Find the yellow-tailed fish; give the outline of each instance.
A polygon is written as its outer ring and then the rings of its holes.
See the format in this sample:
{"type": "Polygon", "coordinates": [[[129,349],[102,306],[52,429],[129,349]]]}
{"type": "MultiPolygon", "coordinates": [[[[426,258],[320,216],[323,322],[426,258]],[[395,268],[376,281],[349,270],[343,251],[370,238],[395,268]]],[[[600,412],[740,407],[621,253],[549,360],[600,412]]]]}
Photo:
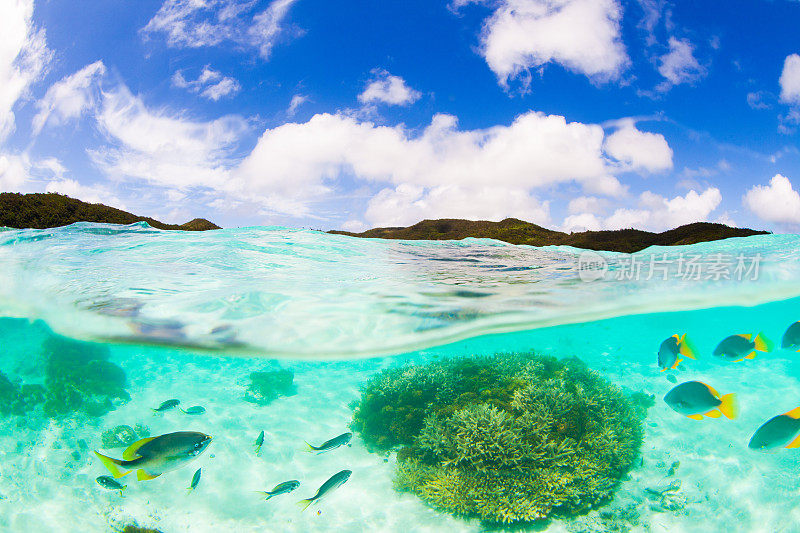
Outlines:
{"type": "Polygon", "coordinates": [[[749,441],[748,448],[761,451],[766,451],[781,448],[796,448],[800,447],[800,406],[790,411],[772,418],[759,427],[749,441]]]}
{"type": "Polygon", "coordinates": [[[672,389],[665,395],[664,400],[672,409],[681,414],[696,420],[702,420],[703,416],[718,418],[723,415],[730,419],[734,419],[738,414],[738,406],[736,402],[736,396],[733,392],[722,396],[714,389],[707,384],[697,381],[689,381],[678,385],[672,389]]]}
{"type": "Polygon", "coordinates": [[[795,322],[788,327],[782,338],[781,348],[794,350],[800,352],[800,322],[795,322]]]}
{"type": "Polygon", "coordinates": [[[347,432],[326,441],[318,446],[314,446],[305,441],[305,444],[310,448],[306,451],[321,453],[332,450],[341,446],[349,443],[352,437],[352,433],[347,432]]]}
{"type": "Polygon", "coordinates": [[[352,473],[350,470],[342,470],[329,478],[317,491],[313,497],[301,500],[298,503],[304,510],[313,503],[319,501],[328,494],[346,482],[352,473]]]}
{"type": "Polygon", "coordinates": [[[764,352],[770,352],[773,348],[772,342],[763,335],[763,332],[754,336],[751,334],[740,334],[732,335],[722,340],[713,351],[713,355],[731,361],[738,362],[747,359],[753,359],[757,351],[764,352]]]}
{"type": "Polygon", "coordinates": [[[695,351],[685,334],[681,335],[675,334],[663,341],[660,346],[658,352],[658,365],[663,372],[669,369],[675,369],[683,360],[682,356],[692,359],[696,359],[695,351]]]}
{"type": "Polygon", "coordinates": [[[198,432],[190,432],[186,431],[171,433],[139,440],[126,449],[123,454],[123,459],[116,459],[94,452],[115,478],[121,478],[136,469],[138,480],[147,480],[155,478],[166,472],[180,467],[197,458],[208,446],[212,440],[211,436],[198,432]]]}
{"type": "Polygon", "coordinates": [[[265,500],[268,500],[274,496],[289,493],[295,490],[300,484],[300,482],[296,480],[291,480],[289,481],[283,482],[277,485],[270,491],[255,491],[261,494],[266,496],[265,500]]]}

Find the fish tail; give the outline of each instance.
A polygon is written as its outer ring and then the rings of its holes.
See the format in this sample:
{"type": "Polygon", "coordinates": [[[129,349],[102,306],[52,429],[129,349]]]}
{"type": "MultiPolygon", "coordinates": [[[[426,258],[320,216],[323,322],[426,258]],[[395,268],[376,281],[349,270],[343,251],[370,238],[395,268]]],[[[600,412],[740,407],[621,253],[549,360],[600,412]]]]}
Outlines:
{"type": "Polygon", "coordinates": [[[721,403],[718,407],[719,411],[725,416],[729,419],[735,419],[739,413],[739,409],[737,399],[735,393],[730,393],[720,397],[721,403]]]}
{"type": "Polygon", "coordinates": [[[115,478],[120,478],[130,473],[130,470],[124,471],[119,467],[123,465],[124,461],[105,456],[96,451],[95,450],[95,455],[100,459],[102,463],[110,472],[115,478]]]}
{"type": "Polygon", "coordinates": [[[317,451],[318,449],[306,441],[304,441],[304,442],[307,447],[307,449],[304,449],[304,451],[309,452],[317,451]]]}
{"type": "Polygon", "coordinates": [[[271,492],[267,491],[253,491],[255,492],[262,495],[266,496],[265,501],[270,499],[273,495],[271,492]]]}
{"type": "Polygon", "coordinates": [[[304,511],[314,502],[313,498],[307,498],[309,499],[304,499],[297,502],[298,506],[302,507],[302,511],[304,511]]]}
{"type": "Polygon", "coordinates": [[[766,352],[770,352],[774,349],[774,345],[762,332],[757,335],[753,341],[755,345],[755,349],[759,351],[766,352]]]}
{"type": "Polygon", "coordinates": [[[686,336],[686,334],[683,334],[680,339],[679,344],[679,352],[684,356],[694,360],[697,359],[696,350],[690,340],[686,336]]]}

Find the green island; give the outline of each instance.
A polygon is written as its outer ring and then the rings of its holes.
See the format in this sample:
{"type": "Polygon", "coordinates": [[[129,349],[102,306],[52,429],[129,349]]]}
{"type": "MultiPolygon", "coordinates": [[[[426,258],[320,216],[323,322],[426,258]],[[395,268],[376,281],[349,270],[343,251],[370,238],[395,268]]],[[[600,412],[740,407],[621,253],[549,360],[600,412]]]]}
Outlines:
{"type": "Polygon", "coordinates": [[[415,240],[458,240],[470,237],[495,239],[510,243],[535,246],[564,245],[587,249],[632,253],[656,245],[666,246],[685,245],[737,237],[767,234],[768,232],[742,228],[733,228],[724,224],[700,222],[685,225],[659,233],[629,229],[567,233],[548,229],[519,219],[508,218],[499,222],[452,219],[425,220],[408,227],[375,228],[359,233],[333,230],[328,233],[368,238],[415,240]]]}
{"type": "Polygon", "coordinates": [[[372,377],[363,387],[361,399],[355,404],[352,426],[370,450],[378,453],[396,452],[395,489],[413,493],[436,509],[457,515],[480,518],[488,523],[534,522],[552,516],[572,516],[589,511],[610,499],[622,478],[637,462],[643,439],[643,421],[654,398],[641,393],[626,393],[574,358],[562,360],[531,354],[500,354],[489,357],[462,357],[384,370],[372,377]]]}
{"type": "Polygon", "coordinates": [[[219,229],[220,227],[202,218],[197,218],[181,225],[167,224],[149,217],[138,216],[125,211],[101,204],[88,203],[56,193],[34,193],[30,194],[8,193],[0,193],[0,227],[41,229],[64,226],[78,222],[105,223],[127,225],[142,221],[155,228],[165,230],[201,231],[219,229]]]}

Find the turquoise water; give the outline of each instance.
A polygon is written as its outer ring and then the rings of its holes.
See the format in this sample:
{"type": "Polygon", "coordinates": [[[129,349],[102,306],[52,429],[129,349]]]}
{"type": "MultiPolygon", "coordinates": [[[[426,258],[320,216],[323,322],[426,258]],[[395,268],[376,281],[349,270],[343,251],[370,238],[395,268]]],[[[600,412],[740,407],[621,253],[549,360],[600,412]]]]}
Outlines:
{"type": "Polygon", "coordinates": [[[320,455],[304,453],[304,441],[319,443],[347,431],[362,387],[376,372],[406,364],[423,364],[456,356],[534,351],[562,359],[576,356],[614,385],[655,396],[655,405],[648,409],[639,461],[618,484],[610,501],[584,514],[516,526],[517,531],[797,531],[798,451],[790,448],[762,454],[746,447],[751,435],[767,419],[800,406],[800,365],[795,352],[778,348],[785,329],[800,318],[800,237],[792,235],[768,235],[681,247],[652,248],[637,254],[589,253],[566,247],[533,248],[477,239],[454,242],[364,240],[284,228],[248,228],[202,233],[164,232],[147,227],[77,224],[55,230],[0,230],[0,330],[0,369],[12,388],[64,381],[83,371],[82,383],[122,383],[125,394],[108,393],[78,401],[65,392],[49,403],[32,399],[19,412],[0,414],[0,529],[11,531],[112,531],[133,523],[165,531],[465,531],[504,530],[469,516],[453,516],[393,487],[396,454],[370,453],[357,433],[349,445],[320,455]],[[126,475],[124,493],[99,487],[94,478],[109,474],[92,451],[121,458],[123,448],[105,448],[102,433],[118,425],[147,425],[151,436],[191,430],[214,436],[213,444],[189,464],[147,482],[126,475]],[[691,420],[670,409],[661,399],[676,382],[705,381],[722,393],[737,392],[742,412],[736,419],[691,420]],[[716,344],[728,335],[762,333],[775,342],[777,349],[734,364],[711,355],[716,344]],[[247,400],[250,372],[288,370],[293,376],[292,390],[263,405],[247,400]],[[663,374],[655,363],[659,344],[672,334],[690,335],[700,358],[663,374]],[[354,472],[344,485],[303,513],[295,504],[343,468],[354,472]],[[298,490],[265,502],[255,492],[292,479],[300,481],[298,490]],[[184,409],[199,404],[206,412],[193,416],[174,409],[155,414],[151,409],[175,397],[184,409]],[[186,490],[197,468],[203,468],[200,483],[191,493],[186,490]],[[266,434],[259,456],[253,447],[261,430],[266,434]],[[680,488],[654,495],[679,479],[680,488]]]}

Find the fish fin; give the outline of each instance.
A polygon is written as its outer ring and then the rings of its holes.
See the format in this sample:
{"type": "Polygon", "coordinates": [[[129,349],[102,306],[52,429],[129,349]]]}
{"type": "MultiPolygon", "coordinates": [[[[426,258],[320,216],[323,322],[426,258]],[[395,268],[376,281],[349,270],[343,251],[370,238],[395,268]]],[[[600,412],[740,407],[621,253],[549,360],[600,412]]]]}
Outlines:
{"type": "Polygon", "coordinates": [[[137,470],[137,479],[140,481],[147,480],[151,480],[156,478],[160,476],[162,474],[156,474],[154,475],[149,473],[142,469],[137,470]]]}
{"type": "Polygon", "coordinates": [[[267,491],[253,491],[264,496],[266,496],[265,501],[270,499],[273,495],[271,492],[267,491]]]}
{"type": "Polygon", "coordinates": [[[309,452],[318,451],[318,449],[319,448],[315,447],[306,441],[304,441],[307,447],[308,448],[303,451],[309,452]]]}
{"type": "Polygon", "coordinates": [[[720,418],[723,414],[716,408],[706,413],[703,414],[706,416],[712,418],[720,418]]]}
{"type": "Polygon", "coordinates": [[[766,352],[770,352],[774,349],[774,345],[763,333],[759,333],[753,341],[755,345],[755,349],[759,351],[766,352]]]}
{"type": "Polygon", "coordinates": [[[788,412],[784,413],[784,415],[794,419],[800,419],[800,407],[798,407],[788,412]]]}
{"type": "Polygon", "coordinates": [[[695,420],[701,420],[703,419],[703,415],[699,414],[695,415],[687,415],[688,418],[695,420]]]}
{"type": "Polygon", "coordinates": [[[100,459],[102,463],[110,472],[115,478],[120,478],[130,473],[130,470],[124,471],[120,468],[122,461],[103,455],[96,451],[95,450],[95,455],[100,459]]]}
{"type": "Polygon", "coordinates": [[[313,498],[309,498],[307,499],[303,499],[296,503],[301,507],[302,507],[302,511],[304,511],[314,502],[313,498]]]}
{"type": "Polygon", "coordinates": [[[789,449],[796,448],[800,447],[800,435],[799,435],[793,439],[790,443],[785,446],[785,448],[789,449]]]}
{"type": "Polygon", "coordinates": [[[675,362],[670,369],[676,369],[683,360],[684,359],[678,358],[677,357],[675,362]]]}
{"type": "Polygon", "coordinates": [[[749,359],[751,360],[755,358],[756,354],[756,352],[754,351],[752,352],[751,352],[744,357],[744,359],[749,359]]]}
{"type": "Polygon", "coordinates": [[[153,440],[156,437],[147,437],[139,440],[130,445],[123,453],[123,459],[130,461],[135,459],[138,457],[137,450],[145,444],[153,440]]]}
{"type": "Polygon", "coordinates": [[[739,412],[739,408],[737,398],[735,393],[730,393],[718,398],[721,400],[721,404],[718,407],[719,411],[729,419],[734,419],[738,417],[739,412]]]}
{"type": "Polygon", "coordinates": [[[691,342],[686,338],[686,334],[681,336],[679,344],[679,351],[682,355],[691,359],[696,360],[697,358],[695,349],[691,342]]]}
{"type": "Polygon", "coordinates": [[[742,337],[743,338],[749,341],[752,337],[752,334],[737,334],[736,336],[742,337]]]}
{"type": "Polygon", "coordinates": [[[662,368],[661,370],[660,368],[660,372],[664,372],[669,369],[665,368],[662,368]]]}
{"type": "Polygon", "coordinates": [[[700,383],[708,388],[708,389],[715,397],[719,399],[720,397],[719,393],[712,387],[709,385],[703,382],[698,382],[700,383]]]}

